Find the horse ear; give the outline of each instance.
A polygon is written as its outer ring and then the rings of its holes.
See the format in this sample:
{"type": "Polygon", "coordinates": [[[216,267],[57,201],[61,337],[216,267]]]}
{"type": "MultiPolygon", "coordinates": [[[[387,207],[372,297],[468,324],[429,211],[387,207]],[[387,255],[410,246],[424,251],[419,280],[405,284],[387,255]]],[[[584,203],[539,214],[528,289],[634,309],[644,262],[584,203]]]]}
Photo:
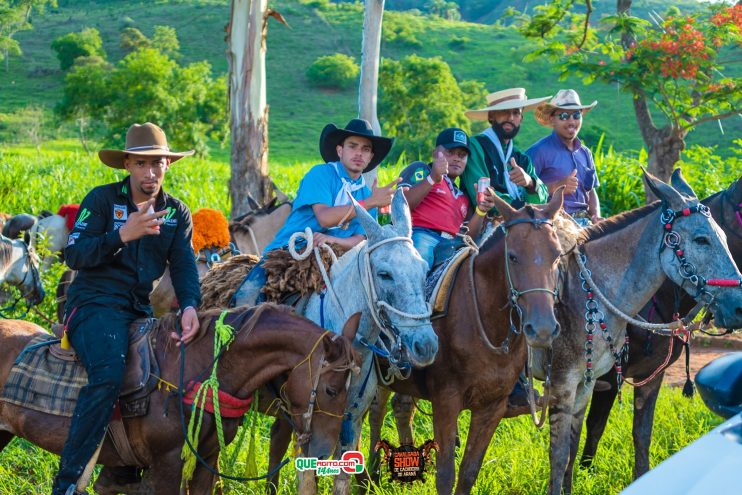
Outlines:
{"type": "Polygon", "coordinates": [[[348,318],[343,327],[342,335],[350,342],[353,342],[359,327],[362,314],[361,312],[356,312],[348,318]]]}
{"type": "Polygon", "coordinates": [[[247,194],[248,204],[250,208],[254,211],[260,210],[260,206],[250,193],[248,192],[247,194]]]}
{"type": "Polygon", "coordinates": [[[3,228],[2,234],[10,239],[14,239],[18,238],[21,232],[31,229],[37,223],[37,217],[32,215],[23,213],[14,216],[6,222],[3,228]]]}
{"type": "Polygon", "coordinates": [[[410,209],[402,188],[398,188],[396,191],[391,204],[391,216],[394,227],[400,236],[411,237],[412,229],[412,223],[410,209]]]}
{"type": "Polygon", "coordinates": [[[657,198],[671,206],[676,208],[680,207],[685,203],[684,199],[679,192],[669,185],[660,180],[648,172],[642,167],[644,181],[652,192],[657,198]]]}
{"type": "Polygon", "coordinates": [[[681,168],[676,168],[673,173],[671,177],[671,185],[678,191],[683,194],[691,198],[698,199],[695,193],[687,182],[682,175],[681,168]]]}
{"type": "Polygon", "coordinates": [[[543,211],[549,219],[554,219],[563,206],[563,198],[564,190],[566,186],[562,185],[552,194],[552,197],[546,205],[543,211]]]}
{"type": "Polygon", "coordinates": [[[382,228],[377,221],[366,210],[363,206],[361,206],[351,195],[351,199],[356,213],[356,217],[365,231],[367,239],[378,238],[382,236],[382,228]]]}
{"type": "Polygon", "coordinates": [[[495,193],[494,198],[495,207],[507,222],[508,221],[513,218],[517,210],[516,210],[509,204],[495,193]]]}

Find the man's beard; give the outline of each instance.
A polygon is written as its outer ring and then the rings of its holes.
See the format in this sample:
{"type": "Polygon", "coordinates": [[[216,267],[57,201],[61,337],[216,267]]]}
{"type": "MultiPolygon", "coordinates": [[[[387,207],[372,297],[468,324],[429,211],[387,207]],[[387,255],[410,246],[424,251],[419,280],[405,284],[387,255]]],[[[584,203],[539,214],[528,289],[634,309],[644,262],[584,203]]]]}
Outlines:
{"type": "Polygon", "coordinates": [[[500,140],[511,140],[518,134],[520,127],[508,122],[506,122],[502,124],[496,122],[492,122],[492,126],[493,130],[496,134],[500,140]],[[510,131],[506,131],[502,126],[507,123],[514,127],[510,131]]]}

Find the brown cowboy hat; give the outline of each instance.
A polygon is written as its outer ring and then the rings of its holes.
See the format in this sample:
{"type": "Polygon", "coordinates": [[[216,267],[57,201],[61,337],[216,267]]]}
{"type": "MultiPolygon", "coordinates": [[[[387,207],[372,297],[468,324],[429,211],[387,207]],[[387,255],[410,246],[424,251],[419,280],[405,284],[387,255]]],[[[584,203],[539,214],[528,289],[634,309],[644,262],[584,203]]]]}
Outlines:
{"type": "Polygon", "coordinates": [[[338,156],[336,147],[342,143],[348,136],[358,136],[366,138],[372,142],[373,156],[368,166],[364,169],[363,173],[368,172],[376,167],[388,154],[393,144],[394,138],[375,136],[371,125],[367,120],[361,119],[353,119],[343,128],[339,128],[332,123],[325,126],[321,133],[320,140],[320,152],[323,159],[327,162],[338,161],[338,156]]]}
{"type": "Polygon", "coordinates": [[[556,95],[549,102],[545,102],[539,105],[534,112],[535,119],[543,126],[551,127],[551,123],[550,118],[552,113],[557,109],[570,111],[571,110],[581,110],[584,115],[591,110],[598,102],[594,101],[589,105],[582,105],[578,93],[572,89],[564,89],[558,91],[556,95]]]}
{"type": "Polygon", "coordinates": [[[161,156],[170,158],[171,163],[176,161],[183,157],[193,155],[195,150],[180,152],[172,152],[168,146],[166,136],[164,132],[161,128],[154,124],[148,122],[144,124],[133,124],[128,130],[126,136],[126,146],[124,150],[118,150],[106,149],[99,151],[98,155],[101,161],[106,165],[113,168],[121,169],[125,168],[123,162],[127,155],[150,156],[161,156]]]}

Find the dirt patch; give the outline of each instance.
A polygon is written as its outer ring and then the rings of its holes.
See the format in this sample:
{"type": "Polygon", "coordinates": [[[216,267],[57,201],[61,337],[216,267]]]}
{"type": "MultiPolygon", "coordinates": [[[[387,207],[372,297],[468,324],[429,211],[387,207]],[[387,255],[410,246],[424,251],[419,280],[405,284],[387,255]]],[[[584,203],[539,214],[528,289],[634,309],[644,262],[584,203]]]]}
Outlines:
{"type": "MultiPolygon", "coordinates": [[[[738,334],[733,334],[723,337],[698,337],[693,339],[691,349],[690,369],[691,379],[695,379],[696,373],[709,362],[728,353],[742,351],[742,335],[738,334]]],[[[673,386],[683,386],[686,378],[685,367],[685,354],[683,353],[679,359],[669,367],[665,373],[664,383],[673,386]]]]}

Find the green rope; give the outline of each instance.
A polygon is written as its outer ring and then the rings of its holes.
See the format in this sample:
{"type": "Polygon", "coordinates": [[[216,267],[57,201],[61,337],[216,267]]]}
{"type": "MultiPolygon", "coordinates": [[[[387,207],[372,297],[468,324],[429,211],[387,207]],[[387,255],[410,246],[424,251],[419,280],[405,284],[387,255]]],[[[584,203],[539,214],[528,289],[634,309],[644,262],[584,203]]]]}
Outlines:
{"type": "MultiPolygon", "coordinates": [[[[208,398],[208,393],[211,389],[213,407],[219,445],[221,451],[225,446],[223,428],[218,399],[219,382],[217,376],[217,368],[218,360],[215,359],[210,377],[201,384],[196,392],[191,411],[191,416],[188,428],[188,438],[193,446],[194,450],[198,450],[198,441],[204,415],[205,404],[208,398]]],[[[234,338],[234,328],[224,323],[224,319],[228,312],[224,310],[215,324],[214,345],[214,357],[217,358],[226,346],[227,350],[234,338]]],[[[181,453],[181,459],[184,461],[181,486],[185,488],[188,482],[193,476],[196,464],[195,454],[190,449],[185,441],[181,453]]]]}

